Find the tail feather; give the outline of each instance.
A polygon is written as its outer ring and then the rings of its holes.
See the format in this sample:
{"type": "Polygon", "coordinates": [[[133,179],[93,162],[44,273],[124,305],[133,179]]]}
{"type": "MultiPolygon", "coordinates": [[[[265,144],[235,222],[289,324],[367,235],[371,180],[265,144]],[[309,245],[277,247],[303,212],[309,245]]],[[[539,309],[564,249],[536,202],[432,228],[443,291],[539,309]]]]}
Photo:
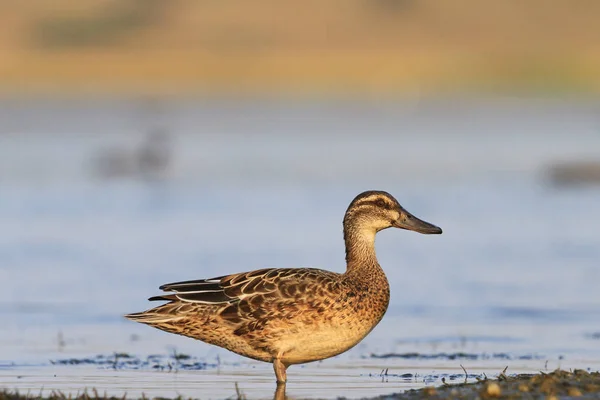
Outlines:
{"type": "Polygon", "coordinates": [[[184,316],[153,312],[150,310],[143,312],[135,313],[124,315],[124,317],[130,320],[154,326],[159,325],[165,323],[171,323],[181,319],[186,318],[184,316]]]}
{"type": "Polygon", "coordinates": [[[140,321],[146,318],[147,316],[146,312],[140,312],[136,313],[132,313],[124,315],[124,317],[130,320],[136,321],[140,321]]]}
{"type": "Polygon", "coordinates": [[[164,295],[160,295],[151,297],[147,300],[152,301],[174,301],[178,300],[175,294],[168,294],[164,295]]]}
{"type": "Polygon", "coordinates": [[[175,303],[168,303],[142,312],[132,313],[123,316],[126,318],[134,321],[153,325],[177,320],[184,318],[186,316],[177,312],[179,305],[175,303]]]}

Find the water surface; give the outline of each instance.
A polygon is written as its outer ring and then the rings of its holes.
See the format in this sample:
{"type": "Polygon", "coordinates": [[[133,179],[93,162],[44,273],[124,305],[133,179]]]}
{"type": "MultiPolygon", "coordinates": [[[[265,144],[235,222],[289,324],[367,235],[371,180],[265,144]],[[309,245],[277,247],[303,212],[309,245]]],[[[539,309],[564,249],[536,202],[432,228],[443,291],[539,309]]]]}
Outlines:
{"type": "Polygon", "coordinates": [[[556,160],[600,159],[600,125],[594,102],[426,100],[377,103],[349,102],[225,102],[193,101],[168,103],[161,114],[146,116],[131,101],[5,103],[0,136],[0,281],[5,283],[0,295],[0,386],[33,391],[58,389],[72,393],[91,387],[113,394],[223,398],[235,395],[235,382],[249,398],[269,398],[273,391],[272,366],[246,360],[223,350],[123,320],[121,315],[150,307],[145,298],[159,293],[158,286],[167,282],[207,277],[267,267],[307,266],[344,271],[341,219],[350,200],[363,189],[384,189],[395,195],[407,210],[444,228],[444,235],[432,237],[394,229],[378,234],[377,253],[392,288],[391,306],[381,324],[359,346],[336,358],[289,369],[288,394],[299,397],[373,396],[440,382],[442,374],[463,374],[461,363],[470,373],[529,372],[557,368],[597,368],[600,364],[600,268],[600,188],[559,189],[547,184],[545,168],[556,160]],[[100,176],[94,164],[109,150],[134,159],[147,130],[158,125],[169,128],[171,159],[160,179],[129,171],[112,178],[100,176]],[[167,357],[175,350],[198,358],[211,366],[200,370],[57,365],[50,361],[126,352],[142,359],[155,353],[167,357]],[[467,353],[477,358],[371,357],[407,353],[426,355],[467,353]]]}

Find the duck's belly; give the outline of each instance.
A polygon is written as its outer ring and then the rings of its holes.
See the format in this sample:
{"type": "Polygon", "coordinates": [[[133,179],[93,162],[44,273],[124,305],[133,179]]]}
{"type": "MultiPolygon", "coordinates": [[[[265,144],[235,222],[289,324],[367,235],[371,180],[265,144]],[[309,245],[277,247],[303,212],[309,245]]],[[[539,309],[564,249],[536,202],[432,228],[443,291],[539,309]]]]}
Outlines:
{"type": "Polygon", "coordinates": [[[322,327],[315,329],[307,330],[284,336],[278,344],[279,353],[284,364],[290,365],[303,363],[325,359],[343,353],[356,345],[371,331],[375,324],[369,328],[361,327],[322,327]]]}

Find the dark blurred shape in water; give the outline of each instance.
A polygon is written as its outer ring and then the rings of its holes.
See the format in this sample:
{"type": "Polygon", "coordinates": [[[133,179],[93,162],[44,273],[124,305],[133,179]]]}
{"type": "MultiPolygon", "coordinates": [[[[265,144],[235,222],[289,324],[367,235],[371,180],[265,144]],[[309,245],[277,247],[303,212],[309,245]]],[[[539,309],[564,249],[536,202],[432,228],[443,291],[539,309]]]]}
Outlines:
{"type": "Polygon", "coordinates": [[[595,161],[589,160],[591,161],[573,161],[558,163],[553,165],[548,168],[548,176],[550,181],[553,185],[562,187],[573,186],[600,185],[600,160],[595,161]]]}
{"type": "Polygon", "coordinates": [[[167,173],[171,163],[171,140],[166,129],[162,128],[155,128],[147,134],[144,141],[137,152],[137,165],[139,173],[146,178],[154,179],[163,177],[167,173]]]}
{"type": "Polygon", "coordinates": [[[172,154],[171,137],[166,129],[162,128],[152,128],[145,136],[142,142],[134,149],[118,146],[113,146],[102,149],[94,158],[92,168],[94,176],[104,179],[111,179],[128,178],[152,180],[162,180],[168,178],[172,160],[172,154]]]}

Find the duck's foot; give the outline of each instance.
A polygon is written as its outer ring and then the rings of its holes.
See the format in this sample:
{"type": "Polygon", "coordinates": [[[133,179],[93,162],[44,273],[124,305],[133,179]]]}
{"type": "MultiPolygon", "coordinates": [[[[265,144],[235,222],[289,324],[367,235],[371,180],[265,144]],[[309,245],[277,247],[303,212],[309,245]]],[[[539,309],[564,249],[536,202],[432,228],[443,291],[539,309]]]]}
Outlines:
{"type": "Polygon", "coordinates": [[[282,363],[280,359],[274,359],[273,364],[278,386],[286,383],[287,379],[287,376],[286,371],[287,367],[282,363]]]}

